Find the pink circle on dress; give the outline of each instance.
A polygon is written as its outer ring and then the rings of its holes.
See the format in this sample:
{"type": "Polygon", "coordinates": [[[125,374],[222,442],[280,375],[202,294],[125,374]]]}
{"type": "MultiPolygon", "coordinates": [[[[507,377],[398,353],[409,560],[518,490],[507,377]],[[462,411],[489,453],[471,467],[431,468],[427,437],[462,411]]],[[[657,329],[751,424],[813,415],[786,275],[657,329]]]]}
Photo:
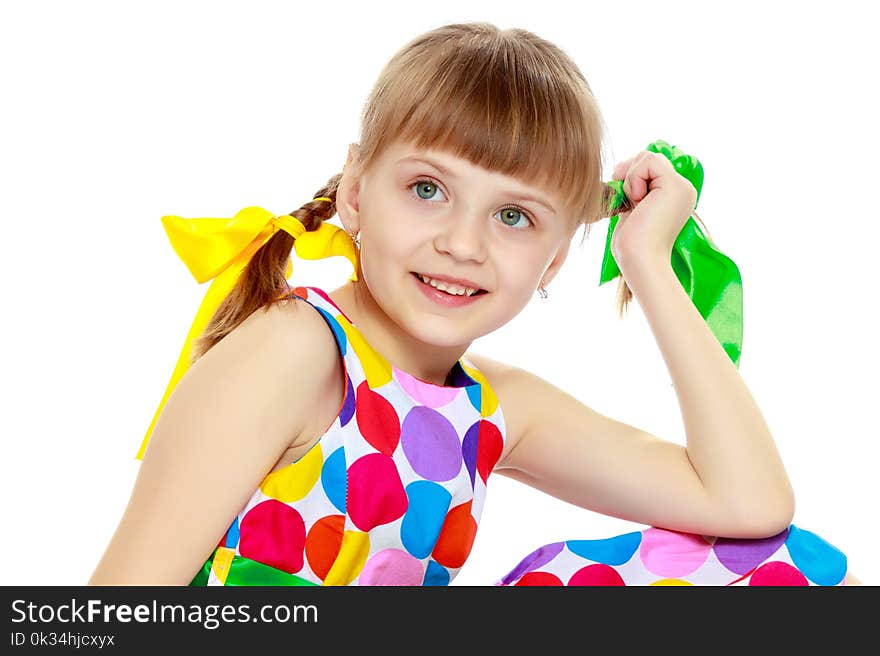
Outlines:
{"type": "Polygon", "coordinates": [[[695,571],[706,561],[712,549],[712,545],[699,535],[651,527],[643,531],[643,537],[639,550],[640,557],[647,570],[656,575],[667,578],[679,578],[695,571]]]}
{"type": "Polygon", "coordinates": [[[612,567],[605,564],[598,563],[586,566],[580,569],[573,574],[569,580],[568,586],[626,586],[619,573],[612,567]]]}
{"type": "Polygon", "coordinates": [[[302,569],[304,562],[304,550],[306,535],[304,520],[297,510],[280,501],[271,498],[258,503],[245,514],[240,525],[239,553],[243,556],[289,573],[297,573],[302,569]]]}
{"type": "Polygon", "coordinates": [[[749,586],[809,586],[809,583],[805,576],[796,568],[782,561],[770,561],[759,567],[752,575],[749,581],[749,586]]]}
{"type": "Polygon", "coordinates": [[[380,453],[365,454],[355,460],[347,469],[348,482],[347,487],[347,508],[349,516],[357,528],[365,533],[370,531],[377,526],[389,523],[403,516],[407,508],[408,500],[396,466],[392,458],[380,453]]]}
{"type": "Polygon", "coordinates": [[[362,586],[420,586],[424,577],[424,569],[420,560],[400,549],[387,548],[376,553],[368,559],[358,579],[358,584],[362,586]]]}
{"type": "Polygon", "coordinates": [[[392,365],[392,369],[397,379],[407,394],[420,404],[433,408],[444,406],[451,402],[458,394],[461,388],[453,387],[442,387],[419,379],[398,369],[392,365]]]}

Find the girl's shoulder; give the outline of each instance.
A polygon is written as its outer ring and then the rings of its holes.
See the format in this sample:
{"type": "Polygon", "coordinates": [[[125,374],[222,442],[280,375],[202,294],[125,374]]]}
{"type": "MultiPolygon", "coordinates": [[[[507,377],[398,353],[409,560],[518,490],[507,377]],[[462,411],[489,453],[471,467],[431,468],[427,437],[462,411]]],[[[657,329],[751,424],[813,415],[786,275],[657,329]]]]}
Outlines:
{"type": "Polygon", "coordinates": [[[345,392],[345,371],[334,334],[324,317],[299,297],[290,297],[275,302],[268,313],[276,315],[271,328],[275,335],[273,341],[279,344],[287,343],[301,363],[296,380],[287,381],[288,388],[295,383],[301,388],[302,396],[309,399],[308,411],[304,413],[304,419],[300,430],[290,445],[291,449],[310,446],[328,427],[337,413],[345,392]],[[302,353],[308,353],[309,357],[303,357],[302,353]]]}

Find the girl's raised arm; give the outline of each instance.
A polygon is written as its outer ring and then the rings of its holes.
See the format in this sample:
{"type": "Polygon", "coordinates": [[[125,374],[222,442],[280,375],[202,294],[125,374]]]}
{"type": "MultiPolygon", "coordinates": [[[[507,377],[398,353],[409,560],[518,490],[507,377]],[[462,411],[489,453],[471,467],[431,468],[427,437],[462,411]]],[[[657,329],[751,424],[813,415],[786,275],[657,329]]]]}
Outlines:
{"type": "Polygon", "coordinates": [[[193,364],[177,385],[156,424],[123,516],[88,585],[188,585],[235,517],[283,452],[308,434],[319,398],[338,387],[338,350],[334,339],[320,315],[293,300],[276,303],[267,311],[257,310],[193,364]]]}

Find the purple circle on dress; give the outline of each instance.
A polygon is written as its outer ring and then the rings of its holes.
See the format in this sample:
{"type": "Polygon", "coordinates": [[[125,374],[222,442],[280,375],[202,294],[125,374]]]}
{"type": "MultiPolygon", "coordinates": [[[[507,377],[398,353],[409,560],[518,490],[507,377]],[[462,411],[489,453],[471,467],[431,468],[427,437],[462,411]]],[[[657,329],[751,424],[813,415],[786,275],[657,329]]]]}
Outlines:
{"type": "Polygon", "coordinates": [[[351,378],[346,373],[346,388],[344,402],[339,415],[340,417],[340,425],[344,426],[348,424],[355,412],[356,407],[355,394],[351,378]]]}
{"type": "Polygon", "coordinates": [[[464,460],[465,466],[470,476],[471,485],[475,485],[476,466],[478,454],[478,447],[480,428],[480,419],[468,428],[462,442],[462,453],[464,460]]]}
{"type": "Polygon", "coordinates": [[[545,545],[537,549],[527,556],[512,570],[501,579],[502,585],[507,585],[511,582],[519,578],[526,573],[542,566],[548,563],[564,549],[565,542],[558,542],[545,545]]]}
{"type": "Polygon", "coordinates": [[[449,480],[455,477],[461,469],[462,463],[461,442],[455,429],[448,419],[438,412],[425,406],[415,406],[407,414],[401,426],[400,443],[404,453],[414,471],[425,479],[439,482],[449,480]]]}
{"type": "Polygon", "coordinates": [[[787,537],[789,528],[776,535],[765,538],[748,539],[726,538],[718,538],[713,547],[714,552],[719,561],[728,569],[737,574],[743,575],[750,571],[766,560],[783,545],[787,537]]]}

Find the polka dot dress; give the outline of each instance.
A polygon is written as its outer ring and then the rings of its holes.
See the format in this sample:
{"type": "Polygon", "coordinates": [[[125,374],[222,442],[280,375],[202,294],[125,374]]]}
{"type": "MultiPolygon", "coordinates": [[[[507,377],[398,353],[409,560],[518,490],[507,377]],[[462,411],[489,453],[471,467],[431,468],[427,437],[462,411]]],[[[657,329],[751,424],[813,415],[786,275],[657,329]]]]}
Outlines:
{"type": "MultiPolygon", "coordinates": [[[[480,371],[461,360],[454,366],[450,386],[437,386],[398,370],[374,350],[322,289],[297,286],[292,297],[310,304],[325,320],[335,337],[344,365],[346,391],[334,422],[307,453],[293,463],[267,474],[189,585],[449,585],[471,552],[485,498],[487,480],[501,454],[504,441],[504,420],[497,398],[480,371]]],[[[494,585],[503,586],[754,585],[843,585],[847,569],[846,555],[814,533],[792,525],[774,537],[758,539],[714,538],[652,527],[604,539],[571,540],[545,545],[533,551],[494,585]]]]}
{"type": "Polygon", "coordinates": [[[512,586],[554,586],[699,585],[730,586],[734,585],[777,586],[842,585],[847,571],[847,559],[842,552],[812,532],[792,525],[773,537],[757,539],[714,538],[652,527],[644,530],[598,540],[572,540],[545,545],[532,552],[495,585],[512,586]]]}
{"type": "Polygon", "coordinates": [[[314,287],[297,287],[293,297],[310,304],[323,317],[334,334],[344,365],[346,389],[337,417],[311,449],[297,461],[268,474],[227,531],[191,585],[447,585],[459,571],[471,551],[485,497],[487,479],[503,449],[504,425],[498,400],[480,372],[462,360],[455,364],[449,386],[437,386],[399,371],[374,350],[324,291],[314,287]]]}

